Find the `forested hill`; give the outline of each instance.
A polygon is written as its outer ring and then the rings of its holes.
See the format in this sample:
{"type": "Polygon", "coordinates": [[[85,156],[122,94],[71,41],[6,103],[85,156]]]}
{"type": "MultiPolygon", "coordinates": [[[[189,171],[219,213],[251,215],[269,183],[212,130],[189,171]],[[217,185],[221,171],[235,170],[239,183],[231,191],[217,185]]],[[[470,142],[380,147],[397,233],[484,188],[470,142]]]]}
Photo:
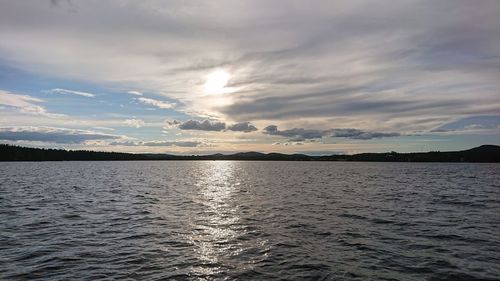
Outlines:
{"type": "Polygon", "coordinates": [[[104,161],[127,160],[251,160],[274,161],[356,161],[379,162],[500,162],[500,146],[496,145],[484,145],[467,150],[460,151],[438,152],[400,153],[395,152],[381,153],[366,153],[350,155],[313,156],[301,154],[291,154],[247,152],[227,155],[221,154],[203,155],[199,156],[195,155],[145,154],[138,154],[111,152],[102,152],[79,150],[74,151],[70,150],[32,148],[0,144],[0,161],[104,161]]]}
{"type": "Polygon", "coordinates": [[[32,148],[0,144],[0,161],[92,161],[115,160],[149,160],[149,158],[140,154],[121,153],[113,152],[101,152],[81,150],[76,150],[50,149],[32,148]]]}

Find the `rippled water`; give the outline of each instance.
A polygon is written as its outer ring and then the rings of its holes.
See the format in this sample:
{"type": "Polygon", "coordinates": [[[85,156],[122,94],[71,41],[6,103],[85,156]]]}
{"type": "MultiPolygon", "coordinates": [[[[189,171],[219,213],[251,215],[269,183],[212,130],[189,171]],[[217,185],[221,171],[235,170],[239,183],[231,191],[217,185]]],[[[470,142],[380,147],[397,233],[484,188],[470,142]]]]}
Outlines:
{"type": "Polygon", "coordinates": [[[347,163],[333,162],[279,162],[185,161],[181,162],[84,162],[0,163],[0,279],[89,280],[105,279],[160,280],[236,279],[241,280],[453,280],[495,279],[500,276],[500,164],[347,163]]]}

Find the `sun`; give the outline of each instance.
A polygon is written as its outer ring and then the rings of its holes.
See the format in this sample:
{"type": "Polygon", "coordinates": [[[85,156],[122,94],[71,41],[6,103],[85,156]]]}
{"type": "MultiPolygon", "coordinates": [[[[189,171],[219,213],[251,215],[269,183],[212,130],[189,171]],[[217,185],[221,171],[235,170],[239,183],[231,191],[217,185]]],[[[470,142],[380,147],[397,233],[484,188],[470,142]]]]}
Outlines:
{"type": "Polygon", "coordinates": [[[230,79],[230,75],[227,71],[223,70],[216,70],[207,75],[206,81],[204,85],[205,92],[209,94],[219,94],[224,93],[226,92],[226,88],[225,88],[228,83],[230,79]]]}

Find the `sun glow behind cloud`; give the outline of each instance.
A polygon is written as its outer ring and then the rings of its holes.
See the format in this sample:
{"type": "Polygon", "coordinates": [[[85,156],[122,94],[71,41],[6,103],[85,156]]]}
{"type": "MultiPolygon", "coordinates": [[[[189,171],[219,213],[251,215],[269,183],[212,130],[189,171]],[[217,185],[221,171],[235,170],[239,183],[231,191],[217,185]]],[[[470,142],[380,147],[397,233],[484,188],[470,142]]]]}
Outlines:
{"type": "Polygon", "coordinates": [[[229,73],[227,71],[223,70],[216,70],[207,75],[205,84],[204,85],[204,89],[206,94],[222,94],[227,92],[228,90],[226,87],[231,77],[229,73]]]}
{"type": "Polygon", "coordinates": [[[195,101],[191,103],[195,106],[191,108],[202,108],[204,112],[207,116],[219,118],[224,118],[220,113],[219,108],[231,105],[234,102],[233,99],[232,93],[237,93],[238,89],[233,87],[228,87],[229,83],[233,76],[230,72],[224,69],[214,69],[204,76],[205,82],[200,90],[198,95],[195,97],[195,101]]]}

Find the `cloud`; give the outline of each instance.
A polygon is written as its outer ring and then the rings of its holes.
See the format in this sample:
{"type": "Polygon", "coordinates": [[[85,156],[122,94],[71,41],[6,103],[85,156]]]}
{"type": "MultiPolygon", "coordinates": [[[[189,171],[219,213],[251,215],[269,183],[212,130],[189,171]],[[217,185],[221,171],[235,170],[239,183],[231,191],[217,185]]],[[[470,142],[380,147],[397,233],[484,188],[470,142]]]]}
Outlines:
{"type": "Polygon", "coordinates": [[[202,121],[192,120],[188,120],[178,125],[178,128],[182,130],[191,130],[212,131],[222,131],[226,129],[226,124],[223,122],[207,120],[202,121]]]}
{"type": "Polygon", "coordinates": [[[108,127],[97,126],[92,128],[95,128],[93,129],[104,130],[109,131],[113,131],[116,129],[108,127]]]}
{"type": "Polygon", "coordinates": [[[287,146],[300,145],[304,145],[304,143],[302,142],[291,141],[287,142],[276,142],[271,145],[280,146],[287,146]]]}
{"type": "Polygon", "coordinates": [[[249,122],[242,122],[229,125],[227,126],[225,122],[210,120],[207,119],[202,121],[194,120],[189,120],[182,122],[176,120],[170,121],[165,121],[164,129],[177,128],[183,130],[189,130],[212,131],[229,131],[242,132],[246,133],[255,131],[258,129],[249,122]]]}
{"type": "Polygon", "coordinates": [[[334,129],[330,131],[331,133],[330,137],[334,137],[347,138],[365,140],[377,138],[392,137],[400,136],[400,134],[398,133],[394,133],[372,132],[368,132],[356,129],[334,129]]]}
{"type": "Polygon", "coordinates": [[[168,129],[166,130],[170,129],[177,128],[177,126],[181,124],[181,122],[177,120],[165,120],[164,123],[163,129],[168,129]]]}
{"type": "Polygon", "coordinates": [[[145,104],[153,106],[158,108],[165,109],[171,109],[175,107],[175,105],[176,104],[167,102],[149,98],[140,97],[140,98],[135,99],[144,104],[145,104]]]}
{"type": "Polygon", "coordinates": [[[33,103],[39,103],[43,102],[43,100],[33,97],[26,95],[13,94],[9,92],[0,90],[0,104],[21,109],[22,111],[29,112],[45,112],[45,109],[33,103]]]}
{"type": "Polygon", "coordinates": [[[437,128],[432,130],[432,132],[438,132],[461,131],[486,130],[497,130],[500,126],[500,116],[468,116],[470,117],[461,118],[457,120],[442,125],[437,128]]]}
{"type": "Polygon", "coordinates": [[[276,125],[270,125],[264,128],[264,134],[281,136],[286,137],[292,142],[301,142],[306,140],[310,140],[319,139],[325,137],[332,137],[345,138],[365,140],[377,138],[392,137],[399,136],[399,133],[394,133],[374,132],[364,131],[356,129],[338,129],[320,130],[312,129],[296,128],[285,130],[279,130],[276,125]]]}
{"type": "Polygon", "coordinates": [[[245,132],[245,133],[259,130],[253,125],[249,122],[239,122],[241,123],[236,123],[228,126],[227,129],[233,131],[245,132]]]}
{"type": "Polygon", "coordinates": [[[56,114],[47,112],[45,108],[36,104],[44,101],[40,99],[26,95],[14,94],[10,92],[6,91],[0,90],[0,105],[11,107],[16,109],[22,113],[34,115],[40,115],[48,117],[51,117],[55,118],[63,116],[62,114],[56,114]]]}
{"type": "Polygon", "coordinates": [[[109,140],[121,138],[120,136],[100,133],[91,131],[61,128],[47,127],[4,127],[0,129],[0,140],[15,141],[33,141],[68,144],[79,144],[87,141],[100,140],[109,140]]]}
{"type": "Polygon", "coordinates": [[[129,91],[126,93],[133,95],[139,96],[143,96],[143,93],[138,91],[129,91]]]}
{"type": "Polygon", "coordinates": [[[59,94],[65,94],[76,95],[86,97],[95,97],[95,94],[90,93],[86,92],[70,90],[58,88],[54,88],[56,89],[52,89],[44,91],[45,92],[59,94]]]}
{"type": "Polygon", "coordinates": [[[312,129],[296,128],[280,131],[276,125],[270,125],[264,128],[264,133],[271,135],[277,135],[289,138],[290,141],[303,141],[307,139],[314,139],[321,138],[326,135],[327,131],[318,130],[312,129]]]}
{"type": "MultiPolygon", "coordinates": [[[[105,85],[116,85],[121,89],[144,89],[157,95],[164,95],[166,100],[178,100],[193,119],[200,118],[274,123],[282,126],[299,119],[300,126],[322,120],[327,124],[341,119],[348,128],[387,128],[402,133],[415,129],[430,130],[436,128],[437,122],[421,120],[456,120],[465,116],[494,115],[500,111],[498,70],[500,66],[500,6],[497,1],[483,1],[478,6],[474,1],[452,0],[392,1],[388,0],[342,1],[295,2],[291,5],[270,1],[222,1],[215,5],[210,1],[180,1],[165,3],[150,1],[104,1],[78,1],[78,13],[69,14],[63,9],[46,9],[47,4],[41,0],[25,6],[20,0],[3,3],[0,16],[0,57],[8,59],[1,62],[30,73],[105,85]],[[236,90],[225,96],[202,95],[205,77],[219,67],[231,74],[228,86],[236,90]]],[[[168,102],[162,108],[173,108],[168,102]]]]}
{"type": "Polygon", "coordinates": [[[137,119],[128,119],[124,121],[124,125],[125,124],[129,126],[139,128],[145,125],[145,122],[143,120],[137,119]]]}
{"type": "Polygon", "coordinates": [[[149,142],[139,141],[136,142],[132,141],[127,141],[123,142],[113,142],[109,144],[111,145],[126,146],[137,146],[158,147],[169,146],[186,147],[197,147],[203,144],[202,142],[196,141],[147,141],[149,142]]]}
{"type": "MultiPolygon", "coordinates": [[[[52,7],[59,7],[64,6],[64,4],[72,8],[74,8],[73,4],[71,0],[50,0],[50,3],[52,7]]],[[[71,9],[70,11],[76,11],[72,9],[71,9]]]]}

